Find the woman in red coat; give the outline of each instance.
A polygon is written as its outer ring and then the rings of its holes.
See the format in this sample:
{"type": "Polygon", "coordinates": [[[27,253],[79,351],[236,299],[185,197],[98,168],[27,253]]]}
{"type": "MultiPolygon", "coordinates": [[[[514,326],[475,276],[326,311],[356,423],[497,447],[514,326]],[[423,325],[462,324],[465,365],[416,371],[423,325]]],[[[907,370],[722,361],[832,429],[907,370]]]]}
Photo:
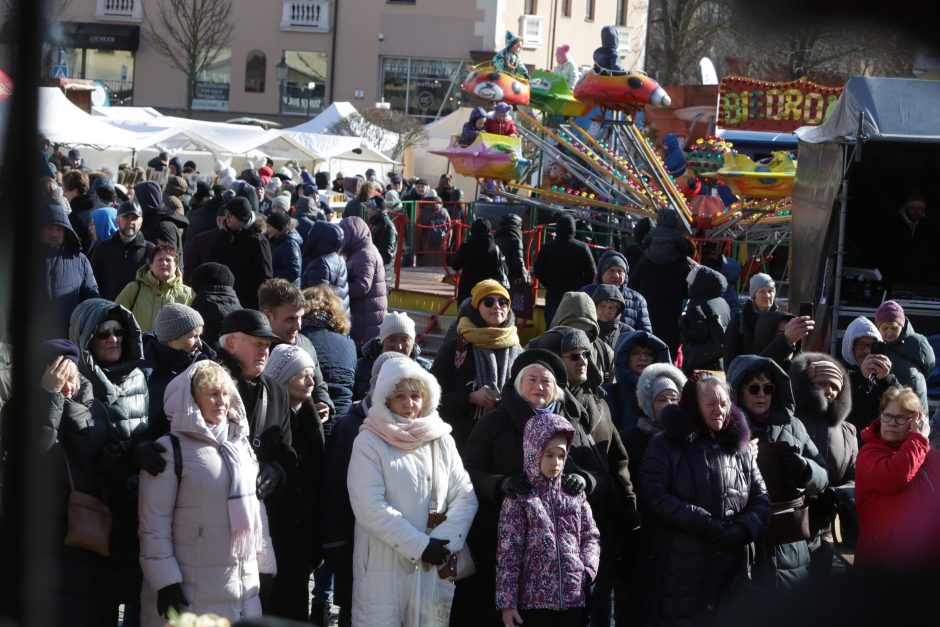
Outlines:
{"type": "Polygon", "coordinates": [[[856,565],[898,568],[922,567],[940,568],[940,452],[930,449],[928,420],[922,409],[918,395],[909,387],[889,387],[881,398],[879,417],[860,434],[864,443],[859,452],[856,465],[856,498],[860,528],[856,554],[856,565]]]}

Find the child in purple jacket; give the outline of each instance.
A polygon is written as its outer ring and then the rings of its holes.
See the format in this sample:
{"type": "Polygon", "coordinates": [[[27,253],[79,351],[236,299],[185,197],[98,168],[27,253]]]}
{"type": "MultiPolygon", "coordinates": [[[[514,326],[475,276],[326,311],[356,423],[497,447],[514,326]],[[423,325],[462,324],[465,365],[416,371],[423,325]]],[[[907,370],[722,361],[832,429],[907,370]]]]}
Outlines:
{"type": "Polygon", "coordinates": [[[582,625],[587,588],[596,576],[600,555],[599,534],[584,492],[572,497],[561,489],[561,477],[574,429],[568,420],[555,414],[538,414],[527,421],[523,435],[523,462],[526,476],[532,487],[528,494],[505,499],[499,516],[496,588],[496,607],[502,609],[502,623],[508,627],[523,623],[525,627],[582,625]]]}

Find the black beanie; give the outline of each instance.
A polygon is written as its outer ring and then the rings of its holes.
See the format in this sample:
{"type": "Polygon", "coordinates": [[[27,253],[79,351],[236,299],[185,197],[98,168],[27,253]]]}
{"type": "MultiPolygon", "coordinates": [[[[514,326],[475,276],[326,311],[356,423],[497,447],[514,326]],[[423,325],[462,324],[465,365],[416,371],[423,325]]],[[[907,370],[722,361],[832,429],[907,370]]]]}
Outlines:
{"type": "Polygon", "coordinates": [[[472,235],[484,235],[484,236],[489,234],[489,223],[483,218],[476,218],[472,223],[470,231],[472,235]]]}
{"type": "Polygon", "coordinates": [[[233,287],[235,282],[234,275],[228,267],[222,264],[215,262],[208,262],[202,264],[195,269],[192,275],[190,282],[191,288],[197,292],[207,287],[219,285],[233,287]]]}
{"type": "Polygon", "coordinates": [[[248,199],[241,196],[236,196],[227,202],[224,206],[224,210],[243,222],[250,222],[252,215],[252,206],[248,199]]]}

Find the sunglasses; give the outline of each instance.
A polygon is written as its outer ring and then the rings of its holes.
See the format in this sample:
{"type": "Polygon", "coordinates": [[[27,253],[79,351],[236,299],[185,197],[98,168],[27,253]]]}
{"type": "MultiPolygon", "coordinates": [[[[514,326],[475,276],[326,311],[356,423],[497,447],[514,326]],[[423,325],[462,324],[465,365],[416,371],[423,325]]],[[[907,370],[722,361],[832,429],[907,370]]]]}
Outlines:
{"type": "Polygon", "coordinates": [[[511,302],[507,299],[503,298],[489,297],[484,297],[481,302],[487,307],[493,307],[497,305],[501,307],[508,307],[511,302]]]}
{"type": "Polygon", "coordinates": [[[94,335],[95,339],[102,341],[109,339],[112,334],[116,338],[121,339],[125,334],[125,330],[121,328],[116,329],[110,329],[99,331],[94,335]]]}
{"type": "Polygon", "coordinates": [[[769,396],[773,394],[775,390],[775,385],[768,383],[762,386],[758,384],[752,384],[744,388],[752,395],[758,395],[762,390],[765,395],[769,396]]]}
{"type": "Polygon", "coordinates": [[[573,362],[578,362],[583,359],[586,361],[590,361],[591,353],[587,351],[583,352],[575,353],[568,355],[568,359],[569,359],[573,362]]]}

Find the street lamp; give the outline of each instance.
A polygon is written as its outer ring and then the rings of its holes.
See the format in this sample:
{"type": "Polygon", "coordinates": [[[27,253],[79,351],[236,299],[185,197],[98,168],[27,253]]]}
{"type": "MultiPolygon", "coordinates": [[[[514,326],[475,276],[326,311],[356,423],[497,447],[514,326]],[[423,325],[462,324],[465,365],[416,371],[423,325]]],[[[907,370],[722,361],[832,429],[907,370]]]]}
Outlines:
{"type": "Polygon", "coordinates": [[[283,53],[280,62],[275,67],[276,73],[276,77],[281,86],[281,105],[279,109],[281,113],[284,113],[284,108],[286,100],[286,92],[287,82],[290,66],[286,63],[286,59],[283,53]]]}
{"type": "Polygon", "coordinates": [[[307,87],[308,91],[307,98],[306,117],[309,118],[310,116],[310,105],[313,95],[314,90],[316,86],[315,82],[312,81],[307,83],[307,87]]]}

